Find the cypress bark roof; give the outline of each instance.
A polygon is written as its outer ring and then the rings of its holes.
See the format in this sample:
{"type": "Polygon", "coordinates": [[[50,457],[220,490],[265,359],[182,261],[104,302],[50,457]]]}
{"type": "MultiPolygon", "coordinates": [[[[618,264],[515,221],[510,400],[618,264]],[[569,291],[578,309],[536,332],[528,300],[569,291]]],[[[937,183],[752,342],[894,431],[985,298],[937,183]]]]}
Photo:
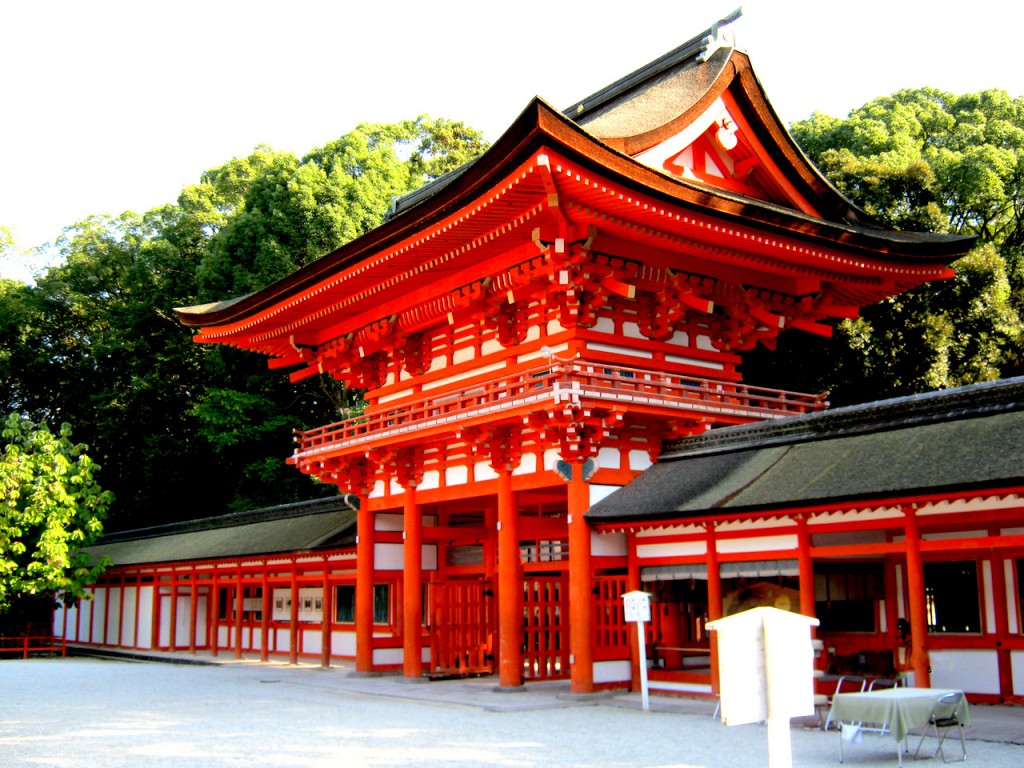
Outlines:
{"type": "Polygon", "coordinates": [[[1024,381],[1024,377],[921,395],[893,399],[753,425],[723,428],[671,445],[655,466],[587,511],[587,519],[593,523],[638,521],[707,516],[911,496],[919,494],[1004,488],[1024,483],[1024,381]]]}
{"type": "Polygon", "coordinates": [[[106,535],[99,543],[84,550],[96,560],[104,556],[110,557],[116,566],[148,564],[299,552],[354,545],[356,510],[345,497],[333,497],[314,501],[283,505],[240,513],[127,531],[106,535]]]}

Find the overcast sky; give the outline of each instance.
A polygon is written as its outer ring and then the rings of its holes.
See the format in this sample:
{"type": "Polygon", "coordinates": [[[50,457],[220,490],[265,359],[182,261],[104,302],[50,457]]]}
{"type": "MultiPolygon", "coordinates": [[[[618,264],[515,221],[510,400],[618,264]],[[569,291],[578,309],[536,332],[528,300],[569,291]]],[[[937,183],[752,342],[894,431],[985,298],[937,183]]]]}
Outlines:
{"type": "MultiPolygon", "coordinates": [[[[91,214],[143,211],[173,200],[204,171],[264,144],[301,155],[351,130],[359,122],[391,122],[423,114],[465,121],[494,141],[536,94],[562,109],[672,49],[741,5],[740,0],[515,0],[505,3],[468,0],[349,2],[345,0],[200,0],[65,0],[0,0],[0,220],[25,248],[55,241],[63,228],[91,214]]],[[[876,96],[927,85],[958,93],[999,87],[1015,96],[1024,95],[1024,68],[1019,62],[1024,5],[993,0],[943,4],[905,0],[747,0],[737,34],[778,112],[787,123],[809,116],[815,110],[841,116],[876,96]]],[[[20,277],[9,263],[2,273],[20,277]]]]}

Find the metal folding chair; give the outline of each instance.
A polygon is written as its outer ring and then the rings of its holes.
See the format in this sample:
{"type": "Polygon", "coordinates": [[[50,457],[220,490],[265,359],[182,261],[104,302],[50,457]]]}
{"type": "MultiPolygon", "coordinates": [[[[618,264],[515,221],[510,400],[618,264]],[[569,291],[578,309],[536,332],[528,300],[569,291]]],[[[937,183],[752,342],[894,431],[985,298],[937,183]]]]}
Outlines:
{"type": "Polygon", "coordinates": [[[929,718],[929,722],[922,735],[914,755],[916,760],[926,737],[934,730],[934,734],[937,740],[937,748],[931,757],[941,754],[944,763],[954,761],[947,759],[943,749],[943,744],[949,730],[954,727],[958,729],[961,743],[962,755],[956,761],[966,760],[967,756],[965,739],[962,724],[959,718],[959,712],[964,695],[961,691],[942,696],[936,703],[929,718]]]}
{"type": "MultiPolygon", "coordinates": [[[[832,698],[835,694],[844,693],[861,692],[865,691],[866,681],[864,677],[857,675],[843,675],[838,678],[834,692],[827,700],[827,707],[831,707],[832,698]]],[[[823,730],[829,730],[831,722],[831,710],[825,721],[823,730]]]]}

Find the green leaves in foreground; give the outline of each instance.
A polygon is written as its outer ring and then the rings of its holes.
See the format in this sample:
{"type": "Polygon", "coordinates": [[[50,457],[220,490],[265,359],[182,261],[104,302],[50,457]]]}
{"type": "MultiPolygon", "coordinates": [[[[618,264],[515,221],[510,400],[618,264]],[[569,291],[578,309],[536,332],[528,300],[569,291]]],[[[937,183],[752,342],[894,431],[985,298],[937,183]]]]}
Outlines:
{"type": "Polygon", "coordinates": [[[94,581],[109,562],[94,563],[80,550],[96,541],[102,532],[102,522],[113,499],[111,492],[103,491],[94,477],[100,468],[85,454],[86,446],[72,443],[70,426],[63,424],[57,436],[44,426],[13,412],[3,422],[0,461],[0,613],[6,612],[13,601],[21,597],[53,595],[71,603],[85,595],[85,587],[94,581]]]}

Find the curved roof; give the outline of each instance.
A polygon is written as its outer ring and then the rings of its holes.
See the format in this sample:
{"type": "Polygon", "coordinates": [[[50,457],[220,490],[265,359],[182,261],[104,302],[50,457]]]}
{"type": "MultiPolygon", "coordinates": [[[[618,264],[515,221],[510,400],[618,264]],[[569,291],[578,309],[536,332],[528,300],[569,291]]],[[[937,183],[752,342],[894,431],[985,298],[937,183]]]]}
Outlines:
{"type": "Polygon", "coordinates": [[[877,296],[849,297],[856,306],[928,280],[951,276],[945,266],[968,251],[974,238],[884,230],[835,190],[799,150],[771,107],[745,54],[725,46],[703,59],[708,32],[569,109],[572,119],[538,98],[533,100],[500,139],[475,161],[398,201],[390,218],[379,227],[258,292],[222,302],[175,309],[183,325],[204,329],[198,340],[232,344],[271,355],[295,354],[281,347],[300,330],[322,344],[328,329],[355,319],[376,320],[361,314],[380,310],[382,293],[401,284],[403,294],[441,282],[469,262],[480,262],[529,241],[528,230],[549,220],[542,204],[552,189],[585,210],[621,215],[624,226],[741,250],[757,259],[794,260],[801,268],[868,268],[896,289],[877,296]],[[632,157],[701,117],[723,95],[740,110],[765,162],[775,166],[794,196],[806,201],[806,211],[670,175],[632,157]],[[536,171],[547,161],[548,177],[536,171]]]}

